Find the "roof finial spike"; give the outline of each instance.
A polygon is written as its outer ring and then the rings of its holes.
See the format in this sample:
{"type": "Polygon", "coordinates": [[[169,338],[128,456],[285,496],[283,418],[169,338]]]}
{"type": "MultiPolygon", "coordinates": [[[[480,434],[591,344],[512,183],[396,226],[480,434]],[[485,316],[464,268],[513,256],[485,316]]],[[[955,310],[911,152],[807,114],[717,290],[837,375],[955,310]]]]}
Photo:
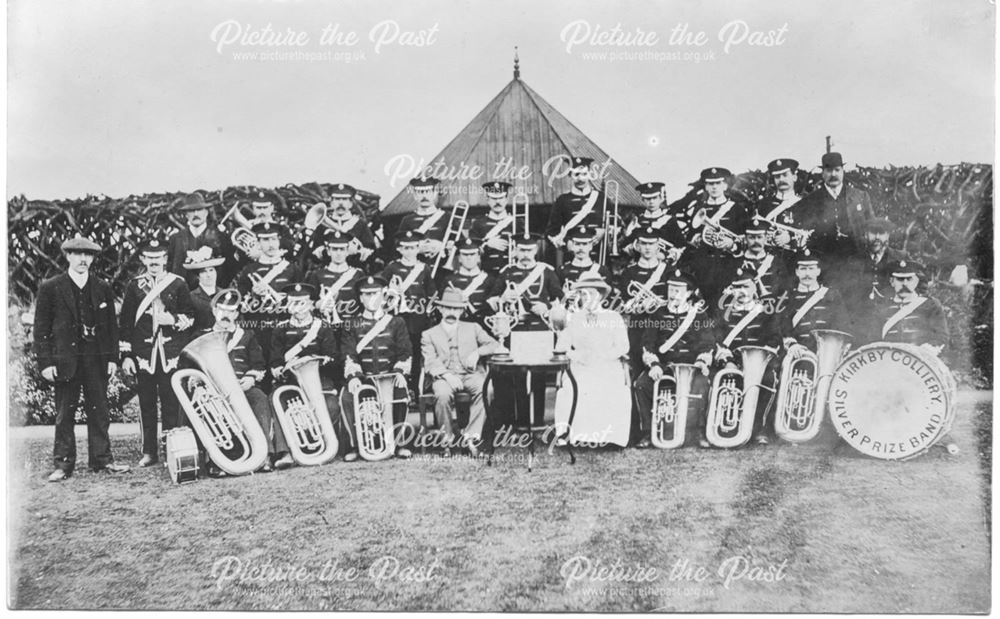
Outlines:
{"type": "Polygon", "coordinates": [[[520,75],[519,63],[518,50],[517,46],[515,46],[514,63],[514,79],[519,79],[520,75]]]}

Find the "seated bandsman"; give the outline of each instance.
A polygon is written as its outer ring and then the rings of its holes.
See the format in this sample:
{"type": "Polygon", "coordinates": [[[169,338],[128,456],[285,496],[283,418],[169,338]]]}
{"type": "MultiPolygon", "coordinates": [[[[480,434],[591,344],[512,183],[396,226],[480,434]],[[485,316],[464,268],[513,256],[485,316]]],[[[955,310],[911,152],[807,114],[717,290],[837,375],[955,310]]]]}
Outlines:
{"type": "Polygon", "coordinates": [[[239,294],[234,290],[226,290],[213,299],[212,308],[215,322],[213,326],[201,331],[198,335],[214,331],[222,336],[232,367],[252,411],[268,439],[268,448],[269,456],[261,470],[266,472],[272,470],[272,460],[277,468],[282,469],[293,465],[281,428],[274,420],[271,404],[269,399],[259,386],[266,373],[263,353],[252,329],[244,329],[239,323],[239,294]]]}
{"type": "Polygon", "coordinates": [[[729,283],[738,269],[753,270],[758,299],[775,301],[785,293],[788,287],[789,276],[785,261],[767,249],[766,240],[770,223],[756,216],[745,230],[742,244],[746,249],[736,256],[720,259],[713,271],[717,278],[706,278],[706,294],[709,302],[717,306],[716,297],[729,283]]]}
{"type": "Polygon", "coordinates": [[[445,432],[446,444],[453,445],[454,433],[452,422],[454,415],[454,397],[457,392],[465,391],[471,399],[468,423],[463,432],[462,447],[466,447],[474,457],[477,453],[477,443],[481,438],[485,416],[482,389],[486,374],[480,366],[480,358],[498,351],[502,346],[477,323],[461,321],[461,317],[466,307],[466,299],[458,290],[445,290],[436,302],[442,317],[440,323],[422,333],[421,345],[427,372],[433,380],[433,390],[435,401],[435,415],[439,426],[445,432]]]}
{"type": "Polygon", "coordinates": [[[624,239],[621,244],[626,254],[635,256],[639,254],[637,237],[639,233],[647,228],[651,228],[657,232],[660,238],[661,261],[677,262],[680,255],[680,250],[686,243],[685,230],[689,223],[665,209],[665,201],[664,182],[646,182],[635,187],[646,209],[628,225],[624,233],[624,239]],[[668,256],[668,251],[673,254],[668,256]]]}
{"type": "Polygon", "coordinates": [[[647,369],[636,379],[634,393],[640,416],[641,434],[637,447],[648,448],[651,442],[654,383],[669,372],[671,363],[697,364],[701,371],[694,374],[690,392],[695,397],[690,400],[686,422],[685,443],[696,441],[702,447],[709,447],[705,435],[705,413],[710,385],[707,377],[712,361],[716,335],[715,324],[704,301],[698,298],[697,287],[691,274],[675,269],[667,278],[667,306],[656,322],[645,330],[642,341],[643,362],[647,369]]]}
{"type": "Polygon", "coordinates": [[[938,356],[948,343],[949,334],[945,312],[940,302],[936,299],[918,294],[918,288],[923,271],[922,265],[912,260],[901,260],[890,265],[889,270],[894,296],[878,308],[874,324],[875,328],[869,339],[873,341],[884,341],[917,345],[938,356]]]}
{"type": "Polygon", "coordinates": [[[639,252],[637,261],[627,266],[620,277],[619,292],[622,301],[621,312],[628,328],[630,347],[630,367],[633,378],[642,372],[642,337],[650,319],[659,314],[666,302],[667,279],[673,269],[670,265],[660,259],[659,243],[660,239],[658,232],[651,227],[647,227],[636,234],[636,241],[639,252]]]}
{"type": "Polygon", "coordinates": [[[459,291],[466,300],[466,308],[462,315],[461,320],[485,325],[485,318],[493,312],[487,302],[495,277],[480,268],[480,248],[477,241],[470,239],[463,239],[456,244],[457,254],[457,270],[446,273],[443,284],[443,290],[455,289],[459,291]]]}
{"type": "Polygon", "coordinates": [[[324,248],[329,261],[325,267],[311,271],[305,276],[305,282],[318,290],[318,298],[316,308],[329,326],[338,331],[345,320],[357,315],[360,311],[360,305],[355,294],[354,285],[366,276],[360,268],[349,266],[347,261],[350,246],[354,240],[350,235],[334,229],[327,229],[324,234],[324,248]]]}
{"type": "MultiPolygon", "coordinates": [[[[286,298],[290,318],[274,328],[270,341],[270,373],[277,383],[296,384],[296,379],[290,368],[297,362],[309,357],[318,357],[322,359],[319,375],[326,408],[334,428],[347,423],[342,418],[337,396],[337,387],[343,381],[333,374],[333,363],[340,354],[333,331],[318,318],[313,316],[312,311],[316,294],[315,288],[306,284],[296,283],[287,285],[281,291],[286,298]]],[[[290,437],[285,436],[286,444],[290,437]]]]}
{"type": "Polygon", "coordinates": [[[346,263],[353,267],[360,268],[366,263],[376,250],[376,241],[368,222],[356,212],[354,207],[356,191],[351,185],[341,183],[332,185],[329,191],[330,206],[326,211],[327,215],[310,232],[309,255],[319,259],[326,244],[329,232],[336,231],[346,235],[350,242],[347,250],[346,263]]]}
{"type": "MultiPolygon", "coordinates": [[[[259,342],[264,352],[266,363],[271,366],[271,333],[277,324],[287,319],[288,315],[283,296],[280,291],[286,286],[300,280],[301,274],[297,266],[284,257],[285,251],[281,246],[284,229],[278,224],[264,220],[253,225],[253,231],[256,236],[261,253],[259,257],[245,266],[236,277],[235,284],[242,296],[241,312],[245,319],[253,324],[259,342]]],[[[265,378],[265,390],[269,385],[271,376],[265,378]]]]}
{"type": "Polygon", "coordinates": [[[563,287],[564,291],[568,291],[584,272],[599,274],[606,282],[609,278],[609,271],[606,267],[595,262],[592,258],[596,230],[581,224],[566,234],[566,250],[572,254],[572,259],[564,262],[557,270],[557,274],[563,287]]]}
{"type": "Polygon", "coordinates": [[[508,250],[514,221],[507,208],[509,193],[511,184],[501,181],[492,181],[482,185],[487,199],[488,211],[485,215],[475,218],[469,227],[469,238],[481,244],[482,248],[482,269],[495,277],[502,268],[508,264],[508,250]]]}
{"type": "Polygon", "coordinates": [[[138,374],[137,381],[143,444],[143,455],[138,466],[149,466],[158,462],[157,407],[159,402],[161,424],[164,432],[182,425],[183,416],[179,409],[179,403],[171,384],[171,378],[177,367],[181,351],[188,341],[188,333],[194,322],[194,311],[188,286],[182,278],[167,271],[167,247],[156,238],[143,243],[139,256],[147,272],[130,281],[125,291],[120,318],[119,333],[123,372],[130,377],[138,374]]]}
{"type": "Polygon", "coordinates": [[[388,283],[389,289],[396,297],[395,314],[402,318],[408,330],[413,354],[408,356],[411,360],[412,364],[408,374],[410,378],[410,388],[416,393],[419,388],[418,382],[421,369],[421,358],[419,350],[421,333],[429,326],[428,315],[436,290],[431,274],[431,267],[417,258],[421,245],[424,240],[422,233],[414,230],[402,231],[397,237],[397,249],[401,257],[389,263],[380,275],[388,283]]]}
{"type": "MultiPolygon", "coordinates": [[[[360,379],[365,376],[398,372],[407,375],[412,366],[412,354],[411,339],[403,319],[386,311],[387,282],[380,276],[370,276],[356,283],[356,293],[363,308],[362,313],[348,322],[343,335],[342,351],[345,357],[344,370],[347,386],[341,393],[341,399],[348,423],[345,433],[347,440],[341,442],[351,446],[345,461],[357,460],[357,440],[354,424],[354,406],[352,397],[362,385],[360,379]]],[[[397,430],[405,421],[408,404],[400,403],[393,406],[393,422],[397,430]]],[[[396,457],[407,458],[412,456],[412,451],[401,444],[400,433],[396,433],[396,457]]],[[[406,385],[395,384],[394,389],[394,399],[405,400],[406,385]]]]}
{"type": "MultiPolygon", "coordinates": [[[[725,298],[732,299],[717,313],[717,325],[715,362],[724,363],[726,368],[736,368],[741,360],[736,350],[744,346],[761,346],[777,350],[781,343],[780,334],[775,324],[774,315],[767,312],[758,297],[754,270],[740,268],[730,285],[725,298]]],[[[767,418],[773,403],[777,378],[772,361],[762,377],[754,425],[753,438],[758,444],[768,444],[768,435],[773,429],[767,418]]]]}
{"type": "Polygon", "coordinates": [[[817,344],[811,332],[815,329],[830,329],[850,332],[842,297],[837,290],[819,283],[821,269],[819,260],[810,250],[806,249],[797,253],[795,275],[798,285],[790,291],[787,305],[780,313],[778,319],[784,345],[787,352],[797,356],[803,348],[816,352],[817,344]]]}
{"type": "Polygon", "coordinates": [[[433,264],[439,254],[447,249],[444,246],[444,239],[448,230],[448,214],[445,210],[438,207],[439,195],[439,179],[424,176],[411,179],[409,185],[417,203],[417,210],[406,215],[401,219],[397,233],[397,238],[408,232],[413,232],[419,234],[420,242],[418,254],[419,259],[429,264],[433,264]]]}
{"type": "Polygon", "coordinates": [[[183,266],[185,270],[196,273],[197,284],[191,291],[190,295],[194,310],[194,323],[192,331],[200,331],[210,328],[215,322],[212,306],[212,300],[218,291],[217,284],[218,268],[226,260],[222,257],[215,256],[210,246],[204,246],[196,250],[189,251],[183,266]]]}

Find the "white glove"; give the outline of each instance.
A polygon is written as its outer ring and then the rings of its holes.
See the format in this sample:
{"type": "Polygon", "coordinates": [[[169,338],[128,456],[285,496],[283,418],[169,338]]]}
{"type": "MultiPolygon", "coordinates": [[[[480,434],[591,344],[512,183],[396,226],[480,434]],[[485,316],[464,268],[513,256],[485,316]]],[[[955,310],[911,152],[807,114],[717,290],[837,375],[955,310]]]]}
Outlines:
{"type": "Polygon", "coordinates": [[[122,371],[128,376],[134,376],[136,373],[136,368],[135,363],[132,358],[126,358],[122,363],[122,371]]]}
{"type": "Polygon", "coordinates": [[[660,380],[663,375],[663,368],[657,365],[650,368],[648,372],[650,378],[654,381],[660,380]]]}

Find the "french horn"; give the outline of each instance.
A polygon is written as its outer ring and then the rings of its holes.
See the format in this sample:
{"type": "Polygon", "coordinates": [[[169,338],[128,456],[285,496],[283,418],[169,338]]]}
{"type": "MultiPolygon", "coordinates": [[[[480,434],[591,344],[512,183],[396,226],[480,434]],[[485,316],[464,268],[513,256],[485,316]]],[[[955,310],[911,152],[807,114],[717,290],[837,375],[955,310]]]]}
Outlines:
{"type": "Polygon", "coordinates": [[[182,354],[196,363],[202,369],[186,368],[176,370],[171,379],[172,388],[211,460],[222,470],[231,475],[242,475],[254,472],[264,464],[268,454],[267,438],[254,414],[234,372],[222,336],[213,331],[195,339],[182,350],[182,354]]]}
{"type": "Polygon", "coordinates": [[[329,462],[337,455],[339,444],[328,410],[319,375],[319,367],[324,357],[310,356],[294,360],[285,368],[296,377],[297,385],[285,385],[277,388],[272,395],[273,407],[294,461],[301,466],[314,466],[329,462]]]}
{"type": "Polygon", "coordinates": [[[762,388],[761,381],[771,360],[775,354],[774,349],[758,346],[744,346],[737,349],[741,356],[741,369],[723,369],[717,372],[712,383],[711,398],[706,421],[706,437],[709,443],[717,447],[728,448],[738,447],[747,443],[752,435],[758,400],[762,388]]]}
{"type": "Polygon", "coordinates": [[[778,437],[789,442],[799,443],[811,440],[819,433],[826,411],[826,404],[833,374],[850,347],[851,335],[840,331],[832,330],[811,330],[818,347],[816,353],[806,350],[797,359],[787,354],[782,364],[775,420],[775,432],[778,437]]]}

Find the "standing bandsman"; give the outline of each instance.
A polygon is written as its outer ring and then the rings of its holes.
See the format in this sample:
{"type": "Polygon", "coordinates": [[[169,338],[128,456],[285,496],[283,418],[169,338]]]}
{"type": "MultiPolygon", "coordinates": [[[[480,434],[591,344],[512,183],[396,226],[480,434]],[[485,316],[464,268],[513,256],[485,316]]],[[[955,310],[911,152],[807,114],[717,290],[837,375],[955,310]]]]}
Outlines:
{"type": "MultiPolygon", "coordinates": [[[[362,314],[350,320],[344,332],[343,347],[346,387],[341,393],[341,401],[348,421],[348,441],[351,447],[345,461],[357,459],[357,439],[354,427],[354,408],[352,395],[361,387],[360,377],[395,372],[405,375],[412,369],[412,338],[403,319],[386,312],[387,281],[379,276],[370,276],[356,283],[356,292],[363,308],[362,314]]],[[[398,429],[405,420],[408,405],[402,403],[394,405],[393,412],[394,424],[398,429]]],[[[397,432],[396,457],[407,458],[412,456],[411,450],[403,446],[397,432]]],[[[394,399],[403,399],[406,393],[406,385],[396,384],[394,388],[394,399]]]]}
{"type": "Polygon", "coordinates": [[[816,351],[817,345],[811,331],[815,329],[829,329],[854,332],[847,324],[847,318],[842,297],[837,290],[820,284],[821,267],[818,259],[810,250],[806,249],[798,253],[795,262],[796,266],[795,275],[798,284],[790,292],[787,305],[779,316],[779,326],[785,348],[789,353],[797,355],[802,349],[796,346],[803,346],[811,351],[816,351]]]}
{"type": "Polygon", "coordinates": [[[749,222],[749,215],[746,206],[733,200],[727,193],[732,175],[727,168],[713,167],[702,170],[700,178],[705,194],[694,206],[691,224],[688,228],[688,242],[703,253],[714,254],[734,254],[739,252],[738,239],[749,222]]]}
{"type": "Polygon", "coordinates": [[[197,284],[191,291],[191,299],[194,310],[194,320],[193,331],[201,331],[212,327],[215,321],[212,306],[212,301],[217,292],[218,269],[226,259],[222,257],[214,255],[211,247],[205,246],[189,252],[184,263],[184,269],[197,275],[197,284]]]}
{"type": "Polygon", "coordinates": [[[680,249],[686,245],[685,231],[689,222],[682,221],[680,217],[669,212],[665,207],[664,182],[647,182],[636,186],[636,190],[639,194],[645,209],[625,230],[625,237],[622,244],[626,253],[632,256],[638,255],[637,235],[648,227],[656,230],[660,238],[661,260],[668,260],[667,252],[675,252],[669,257],[671,262],[676,262],[680,254],[680,249]]]}
{"type": "Polygon", "coordinates": [[[55,383],[55,404],[56,414],[53,456],[55,469],[48,477],[49,482],[60,482],[72,476],[76,460],[76,441],[74,425],[81,389],[87,419],[88,463],[92,470],[116,473],[127,472],[130,467],[115,463],[108,434],[110,422],[107,398],[107,382],[116,367],[118,331],[116,322],[114,295],[108,283],[90,274],[90,267],[101,247],[89,239],[78,237],[63,241],[61,248],[68,262],[67,272],[41,282],[36,300],[33,332],[35,353],[43,379],[55,383]]]}
{"type": "Polygon", "coordinates": [[[568,291],[577,280],[586,272],[598,274],[607,282],[610,274],[608,268],[595,262],[592,258],[592,253],[597,230],[581,225],[570,231],[566,236],[566,250],[572,254],[572,259],[563,263],[556,271],[564,290],[568,291]]]}
{"type": "MultiPolygon", "coordinates": [[[[781,343],[780,334],[775,323],[774,315],[767,312],[758,297],[756,274],[751,268],[740,268],[725,297],[732,299],[718,313],[715,360],[725,364],[727,368],[737,367],[739,359],[735,352],[742,346],[762,346],[777,350],[781,343]]],[[[753,438],[759,444],[769,443],[768,434],[773,428],[769,427],[768,416],[774,397],[774,389],[778,379],[773,367],[769,367],[761,379],[761,390],[754,422],[753,438]]]]}
{"type": "Polygon", "coordinates": [[[480,268],[480,248],[478,243],[471,239],[465,239],[457,242],[457,257],[458,267],[455,271],[447,273],[444,279],[442,290],[454,289],[459,291],[466,300],[465,312],[461,316],[461,320],[477,323],[485,327],[485,318],[493,312],[487,302],[495,280],[494,276],[480,268]]]}
{"type": "Polygon", "coordinates": [[[209,206],[200,193],[194,193],[177,200],[176,209],[186,220],[186,227],[173,234],[168,241],[167,251],[169,271],[185,279],[189,288],[193,288],[197,284],[195,274],[183,268],[188,252],[206,246],[211,247],[215,254],[223,255],[224,237],[218,230],[208,225],[209,206]]]}
{"type": "MultiPolygon", "coordinates": [[[[594,159],[583,157],[571,157],[570,165],[571,190],[559,196],[549,212],[545,233],[555,249],[554,263],[558,266],[564,259],[562,251],[565,245],[567,233],[581,224],[589,225],[596,229],[603,229],[603,218],[604,194],[593,187],[594,174],[591,168],[594,159]]],[[[601,233],[596,241],[600,240],[601,233]]]]}
{"type": "MultiPolygon", "coordinates": [[[[274,201],[264,191],[259,191],[247,202],[241,202],[237,208],[242,215],[244,206],[249,206],[251,218],[246,222],[251,230],[258,224],[265,222],[282,226],[286,229],[291,229],[286,220],[278,218],[274,201]]],[[[240,272],[250,263],[259,260],[260,256],[259,246],[253,255],[245,254],[242,249],[231,247],[232,255],[224,253],[230,265],[229,271],[230,277],[223,277],[221,281],[225,284],[230,279],[235,279],[240,272]]],[[[288,258],[296,254],[296,243],[288,236],[283,235],[280,240],[280,248],[288,258]]],[[[224,231],[224,224],[219,226],[220,231],[224,231]]],[[[227,237],[228,246],[233,245],[227,237]]],[[[225,234],[232,235],[232,230],[225,234]]],[[[239,222],[234,225],[239,226],[239,222]]]]}
{"type": "Polygon", "coordinates": [[[844,162],[840,153],[832,152],[823,155],[821,159],[823,186],[804,197],[795,208],[797,227],[812,231],[809,241],[809,247],[822,257],[831,257],[830,267],[837,267],[844,260],[861,252],[865,222],[874,216],[868,194],[844,183],[844,162]]]}
{"type": "Polygon", "coordinates": [[[474,219],[469,228],[469,238],[482,244],[482,269],[495,277],[509,261],[508,253],[514,221],[507,209],[507,205],[511,184],[501,181],[492,181],[482,185],[488,202],[488,213],[474,219]]]}
{"type": "Polygon", "coordinates": [[[912,344],[926,349],[937,356],[948,343],[949,334],[945,312],[940,302],[936,299],[918,294],[918,288],[923,270],[923,266],[913,260],[901,260],[893,263],[889,268],[894,296],[877,310],[870,340],[912,344]]]}
{"type": "Polygon", "coordinates": [[[397,248],[400,258],[389,263],[380,275],[388,282],[389,289],[397,296],[396,315],[403,319],[408,329],[411,342],[412,356],[412,366],[409,373],[411,389],[417,392],[419,388],[418,382],[421,368],[420,338],[423,331],[430,326],[428,315],[436,289],[430,274],[431,266],[416,259],[425,237],[414,229],[399,233],[397,240],[397,248]]]}
{"type": "Polygon", "coordinates": [[[310,271],[306,276],[304,281],[318,289],[318,298],[316,308],[331,327],[338,332],[342,328],[344,321],[360,313],[360,305],[355,295],[354,284],[366,276],[359,267],[349,266],[347,261],[351,246],[355,239],[350,235],[334,229],[327,229],[324,234],[324,248],[329,261],[326,267],[310,271]]]}
{"type": "MultiPolygon", "coordinates": [[[[341,382],[339,377],[335,375],[332,363],[340,354],[333,331],[312,313],[315,288],[307,284],[295,283],[284,286],[281,291],[287,300],[290,317],[275,328],[270,339],[270,359],[268,363],[272,377],[277,381],[295,384],[295,378],[289,368],[298,361],[311,357],[323,358],[319,373],[326,408],[334,428],[351,424],[341,418],[336,389],[341,382]]],[[[284,461],[279,460],[276,464],[280,469],[291,464],[291,457],[284,461]]],[[[296,438],[284,436],[285,442],[296,438]]],[[[280,431],[280,426],[276,424],[275,432],[280,431]]]]}
{"type": "Polygon", "coordinates": [[[757,288],[757,298],[771,304],[777,304],[787,290],[789,277],[785,261],[766,249],[766,239],[771,224],[757,216],[745,229],[741,244],[745,249],[739,255],[720,259],[713,273],[716,278],[706,278],[705,286],[708,301],[717,307],[718,296],[740,269],[752,270],[757,288]]]}
{"type": "MultiPolygon", "coordinates": [[[[287,318],[287,308],[281,290],[290,283],[298,282],[301,278],[299,268],[284,256],[285,252],[281,246],[284,229],[281,225],[268,221],[261,221],[252,226],[262,253],[257,260],[246,265],[236,278],[236,285],[242,296],[242,312],[245,318],[254,323],[257,336],[265,355],[265,362],[270,363],[271,333],[276,324],[287,318]]],[[[265,381],[270,383],[270,376],[265,381]]]]}
{"type": "Polygon", "coordinates": [[[655,318],[666,304],[668,284],[667,280],[673,269],[671,265],[661,260],[659,246],[660,236],[655,229],[648,227],[636,234],[636,242],[639,253],[637,261],[626,267],[619,280],[619,294],[622,301],[621,312],[628,328],[630,348],[629,357],[632,376],[636,377],[643,370],[642,357],[642,337],[650,319],[655,318]]]}
{"type": "Polygon", "coordinates": [[[432,264],[440,253],[445,250],[444,241],[448,228],[448,212],[438,207],[439,193],[438,185],[440,181],[432,177],[418,177],[410,180],[410,186],[417,202],[417,210],[404,216],[401,220],[397,233],[397,237],[408,232],[419,233],[421,240],[418,255],[421,260],[427,263],[432,264]]]}
{"type": "Polygon", "coordinates": [[[685,442],[695,438],[701,447],[709,447],[705,435],[705,412],[709,396],[708,372],[712,362],[716,335],[715,322],[704,301],[698,298],[697,287],[691,274],[675,269],[667,278],[667,305],[659,320],[644,331],[642,341],[642,361],[647,368],[635,382],[635,398],[639,413],[642,436],[636,447],[645,448],[651,445],[653,395],[655,381],[660,380],[671,363],[697,364],[701,371],[695,374],[691,386],[692,397],[686,422],[685,442]]]}
{"type": "Polygon", "coordinates": [[[360,268],[366,263],[376,250],[376,243],[374,235],[367,221],[357,213],[354,207],[356,191],[351,185],[340,183],[332,186],[328,193],[330,200],[329,212],[332,216],[326,216],[314,230],[310,230],[312,237],[309,247],[310,255],[315,256],[322,252],[328,230],[337,231],[349,236],[351,242],[348,248],[347,263],[353,267],[360,268]]]}
{"type": "Polygon", "coordinates": [[[178,401],[171,384],[171,377],[178,364],[180,352],[188,341],[187,331],[194,325],[194,311],[188,287],[182,278],[167,271],[167,248],[155,238],[146,242],[140,250],[140,258],[146,270],[144,274],[132,280],[125,290],[119,325],[120,346],[123,372],[130,376],[138,374],[137,382],[143,442],[143,455],[138,466],[149,466],[158,462],[157,405],[159,401],[163,432],[182,425],[178,401]]]}
{"type": "MultiPolygon", "coordinates": [[[[793,208],[802,197],[795,192],[795,186],[799,164],[795,159],[784,158],[770,161],[767,165],[768,175],[774,188],[774,192],[767,195],[757,204],[756,214],[767,221],[780,223],[784,225],[793,226],[795,222],[795,213],[793,208]]],[[[786,235],[780,238],[780,245],[791,245],[792,239],[786,235]]]]}

